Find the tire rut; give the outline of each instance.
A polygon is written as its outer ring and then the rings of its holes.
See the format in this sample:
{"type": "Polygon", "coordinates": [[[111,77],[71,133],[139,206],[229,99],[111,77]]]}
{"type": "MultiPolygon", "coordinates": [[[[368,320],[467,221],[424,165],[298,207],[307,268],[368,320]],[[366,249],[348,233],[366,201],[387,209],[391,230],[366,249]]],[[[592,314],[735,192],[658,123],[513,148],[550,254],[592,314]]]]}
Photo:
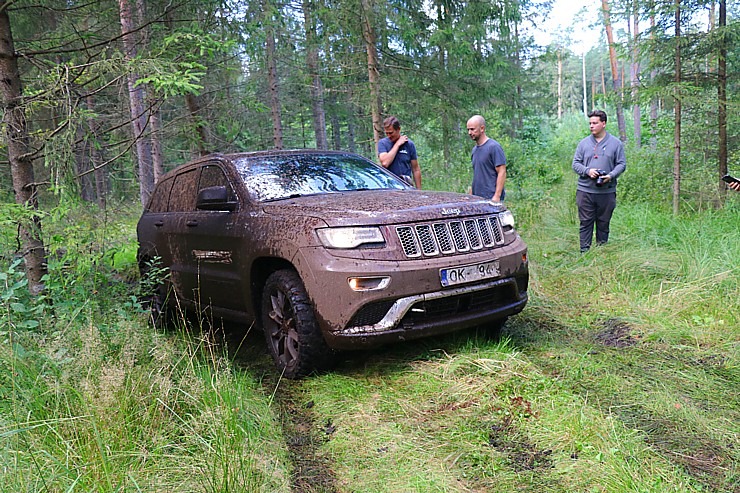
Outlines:
{"type": "Polygon", "coordinates": [[[334,431],[332,423],[320,423],[313,409],[313,401],[307,399],[301,381],[282,379],[277,375],[273,362],[266,349],[264,339],[258,329],[253,327],[245,333],[229,328],[232,347],[238,348],[237,354],[233,356],[236,363],[252,372],[261,383],[267,396],[272,394],[293,469],[291,475],[291,491],[295,493],[340,493],[330,459],[321,453],[321,446],[329,440],[334,431]]]}

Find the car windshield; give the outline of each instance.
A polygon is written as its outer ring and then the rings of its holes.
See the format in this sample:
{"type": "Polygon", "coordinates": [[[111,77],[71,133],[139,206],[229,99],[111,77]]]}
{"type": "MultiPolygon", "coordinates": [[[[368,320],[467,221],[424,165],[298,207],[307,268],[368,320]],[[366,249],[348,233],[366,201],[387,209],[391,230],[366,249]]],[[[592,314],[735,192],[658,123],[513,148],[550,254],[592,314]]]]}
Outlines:
{"type": "Polygon", "coordinates": [[[389,172],[362,157],[345,154],[290,154],[290,155],[247,157],[236,160],[236,168],[250,192],[257,201],[269,201],[307,195],[352,191],[387,189],[402,189],[409,188],[406,184],[389,172]]]}

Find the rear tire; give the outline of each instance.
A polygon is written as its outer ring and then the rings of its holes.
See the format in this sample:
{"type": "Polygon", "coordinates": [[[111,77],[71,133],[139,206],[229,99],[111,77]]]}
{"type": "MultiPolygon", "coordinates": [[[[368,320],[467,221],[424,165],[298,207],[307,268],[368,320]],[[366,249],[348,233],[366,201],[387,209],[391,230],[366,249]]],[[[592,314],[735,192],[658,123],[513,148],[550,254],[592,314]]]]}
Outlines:
{"type": "Polygon", "coordinates": [[[142,306],[149,309],[149,319],[151,324],[156,328],[165,328],[171,319],[172,309],[168,305],[168,297],[171,292],[171,286],[166,280],[159,277],[165,272],[159,263],[155,262],[148,258],[145,258],[139,261],[139,266],[142,290],[145,292],[141,299],[142,306]]]}
{"type": "Polygon", "coordinates": [[[314,371],[327,368],[332,363],[332,351],[326,344],[319,327],[311,304],[300,276],[293,270],[279,270],[268,276],[262,295],[262,324],[269,350],[280,373],[287,378],[293,379],[302,377],[314,371]]]}
{"type": "Polygon", "coordinates": [[[160,284],[155,290],[153,294],[148,297],[149,311],[149,315],[150,321],[155,328],[161,329],[167,327],[171,318],[172,310],[167,303],[167,289],[164,284],[160,284]]]}

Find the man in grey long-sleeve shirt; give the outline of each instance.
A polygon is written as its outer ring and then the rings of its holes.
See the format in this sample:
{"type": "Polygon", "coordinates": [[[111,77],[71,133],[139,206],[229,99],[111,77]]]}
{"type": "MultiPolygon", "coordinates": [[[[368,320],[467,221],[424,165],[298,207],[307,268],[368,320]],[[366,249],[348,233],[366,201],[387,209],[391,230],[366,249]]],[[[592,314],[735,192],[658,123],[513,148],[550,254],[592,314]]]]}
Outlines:
{"type": "Polygon", "coordinates": [[[607,116],[604,111],[596,110],[588,114],[591,135],[580,142],[574,156],[572,168],[579,175],[576,195],[580,224],[580,252],[586,252],[591,246],[594,228],[596,225],[596,239],[598,245],[608,242],[610,221],[616,205],[616,195],[617,177],[625,171],[626,163],[623,145],[621,141],[606,131],[607,116]]]}

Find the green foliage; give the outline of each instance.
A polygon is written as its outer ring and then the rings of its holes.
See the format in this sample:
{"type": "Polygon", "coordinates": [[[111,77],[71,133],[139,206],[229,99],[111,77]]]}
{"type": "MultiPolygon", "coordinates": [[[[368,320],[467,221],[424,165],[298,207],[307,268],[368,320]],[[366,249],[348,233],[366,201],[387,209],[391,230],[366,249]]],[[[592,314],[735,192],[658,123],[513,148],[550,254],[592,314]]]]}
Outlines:
{"type": "Polygon", "coordinates": [[[161,70],[155,75],[139,78],[136,83],[138,85],[149,85],[158,93],[165,97],[172,97],[187,94],[198,94],[205,86],[197,84],[206,73],[206,67],[198,63],[179,62],[171,65],[166,70],[161,70]]]}
{"type": "Polygon", "coordinates": [[[191,29],[177,31],[165,36],[162,41],[161,49],[149,63],[150,67],[142,72],[153,74],[139,78],[137,85],[143,84],[152,86],[161,96],[167,98],[187,94],[198,94],[205,87],[199,83],[206,74],[208,69],[206,64],[231,51],[235,45],[235,41],[219,39],[212,35],[205,33],[198,26],[191,29]]]}
{"type": "Polygon", "coordinates": [[[0,285],[3,289],[0,295],[2,314],[0,318],[0,338],[6,343],[11,339],[13,331],[38,328],[39,324],[38,319],[44,310],[43,300],[31,297],[27,288],[28,281],[22,268],[22,259],[16,259],[9,265],[5,271],[0,271],[0,285]]]}

